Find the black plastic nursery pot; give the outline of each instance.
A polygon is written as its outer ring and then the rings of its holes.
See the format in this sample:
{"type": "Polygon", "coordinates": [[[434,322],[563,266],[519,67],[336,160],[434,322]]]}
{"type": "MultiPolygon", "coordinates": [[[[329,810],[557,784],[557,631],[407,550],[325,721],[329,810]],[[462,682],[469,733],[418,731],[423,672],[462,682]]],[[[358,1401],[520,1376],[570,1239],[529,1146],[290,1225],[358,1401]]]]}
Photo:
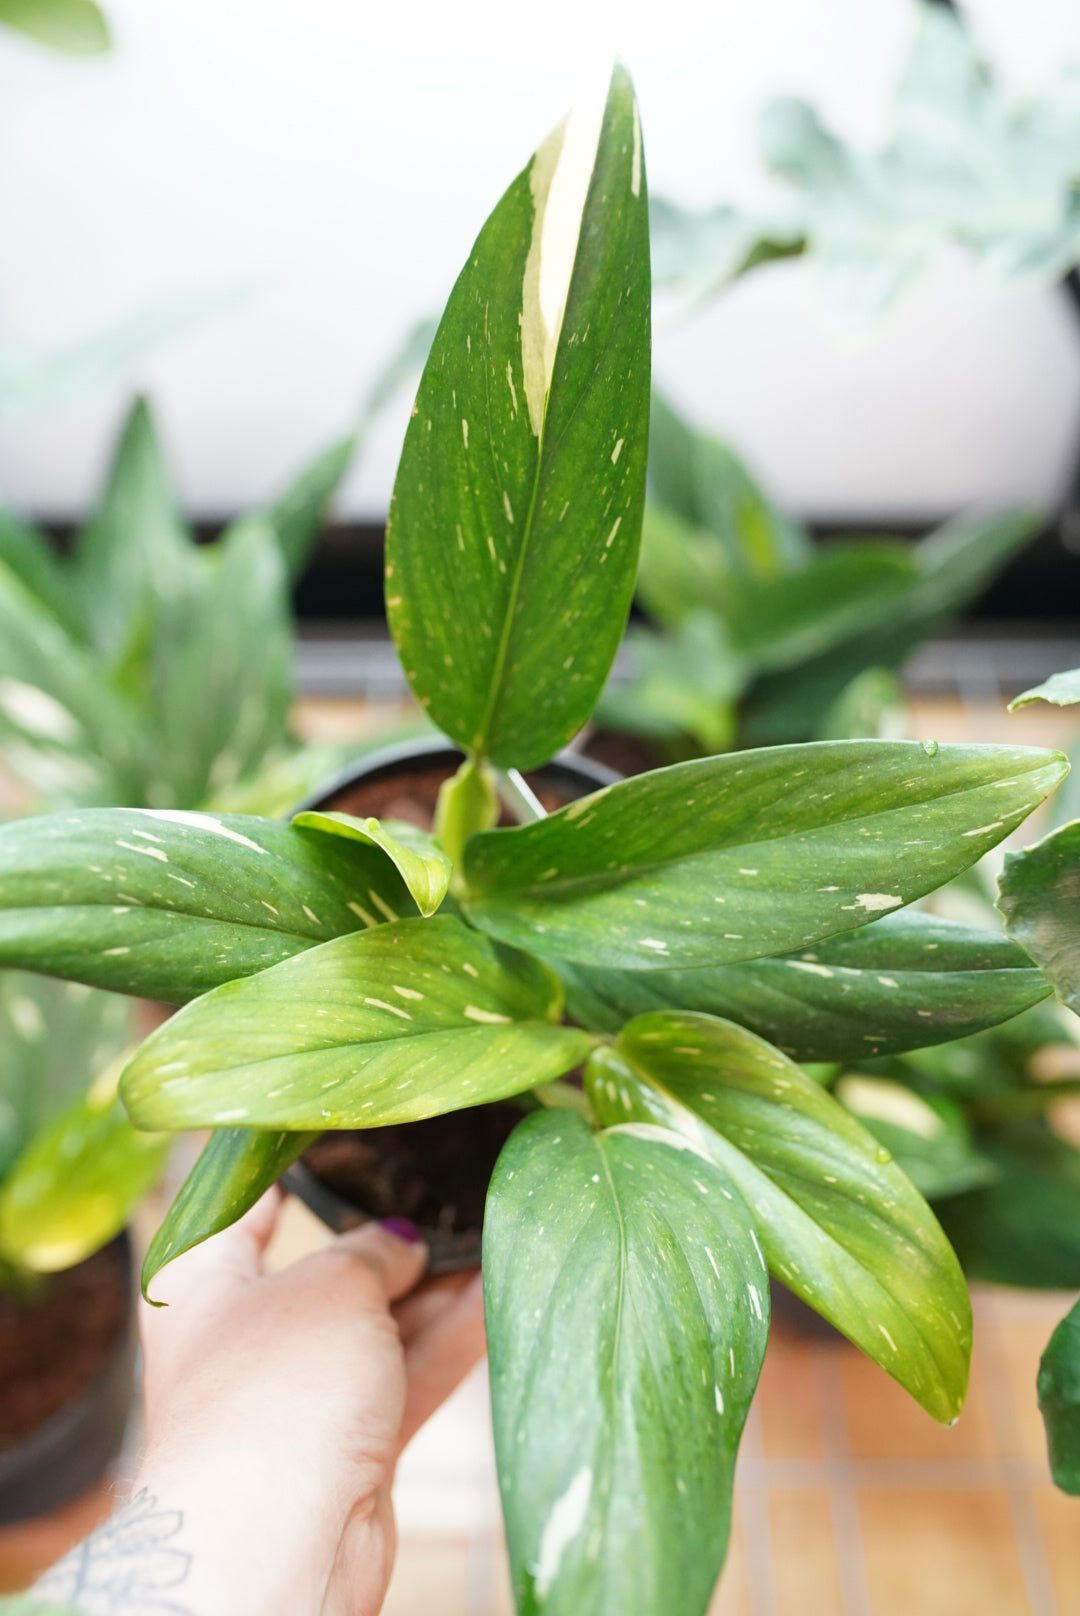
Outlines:
{"type": "Polygon", "coordinates": [[[136,1340],[132,1248],[126,1231],[100,1252],[49,1281],[41,1300],[27,1305],[0,1296],[0,1526],[44,1515],[69,1502],[99,1481],[122,1446],[135,1391],[136,1340]]]}
{"type": "MultiPolygon", "coordinates": [[[[337,1233],[371,1219],[406,1218],[417,1227],[430,1249],[429,1273],[447,1273],[479,1266],[484,1202],[497,1157],[528,1102],[509,1101],[451,1112],[422,1121],[372,1129],[325,1132],[284,1175],[281,1182],[337,1233]]],[[[439,787],[459,767],[465,755],[448,741],[404,742],[367,755],[299,805],[297,810],[335,810],[363,817],[406,820],[430,830],[439,787]]],[[[524,779],[546,810],[551,812],[621,777],[606,766],[576,754],[563,753],[524,779]]],[[[515,822],[507,812],[503,823],[515,822]]]]}

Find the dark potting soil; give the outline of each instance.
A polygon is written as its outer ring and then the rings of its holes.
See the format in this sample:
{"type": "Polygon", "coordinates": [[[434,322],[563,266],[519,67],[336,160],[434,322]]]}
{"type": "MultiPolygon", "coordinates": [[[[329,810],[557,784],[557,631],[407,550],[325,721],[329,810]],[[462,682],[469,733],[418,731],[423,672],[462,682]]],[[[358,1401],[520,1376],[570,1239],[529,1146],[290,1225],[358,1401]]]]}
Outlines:
{"type": "MultiPolygon", "coordinates": [[[[513,1104],[496,1104],[448,1113],[418,1122],[367,1130],[328,1131],[305,1152],[303,1160],[317,1178],[363,1212],[375,1217],[404,1216],[422,1228],[461,1235],[482,1228],[486,1192],[500,1150],[524,1111],[513,1104]]],[[[337,794],[326,807],[355,816],[403,820],[430,831],[440,786],[455,771],[447,765],[404,766],[391,777],[356,783],[337,794]]],[[[565,805],[567,798],[535,777],[525,778],[549,813],[565,805]]],[[[501,823],[513,824],[509,815],[501,823]]]]}
{"type": "Polygon", "coordinates": [[[76,1267],[51,1277],[42,1296],[34,1303],[19,1303],[0,1293],[0,1451],[30,1434],[98,1378],[126,1324],[128,1302],[125,1267],[117,1245],[107,1247],[76,1267]]]}
{"type": "MultiPolygon", "coordinates": [[[[455,770],[442,765],[404,768],[391,778],[359,782],[338,794],[328,806],[334,810],[355,816],[403,820],[426,830],[432,827],[439,788],[455,770]]],[[[534,778],[526,777],[547,812],[552,812],[565,805],[566,797],[534,778]]],[[[515,822],[505,812],[500,823],[510,825],[515,822]]]]}
{"type": "Polygon", "coordinates": [[[456,1234],[481,1229],[488,1185],[501,1148],[524,1112],[509,1104],[495,1104],[448,1113],[422,1121],[368,1130],[327,1132],[309,1148],[302,1158],[319,1179],[352,1204],[373,1217],[404,1216],[421,1228],[456,1234]]]}

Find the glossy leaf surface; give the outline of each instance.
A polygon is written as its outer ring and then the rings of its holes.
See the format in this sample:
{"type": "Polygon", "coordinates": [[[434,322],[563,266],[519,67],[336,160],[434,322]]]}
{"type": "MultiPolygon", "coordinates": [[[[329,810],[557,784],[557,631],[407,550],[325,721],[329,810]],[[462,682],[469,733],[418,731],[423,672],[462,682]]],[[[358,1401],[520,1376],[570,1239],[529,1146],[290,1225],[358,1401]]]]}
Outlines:
{"type": "Polygon", "coordinates": [[[673,1128],[714,1159],[734,1181],[753,1215],[771,1272],[885,1369],[934,1417],[945,1423],[957,1416],[966,1394],[971,1343],[971,1307],[960,1267],[932,1212],[883,1147],[818,1084],[764,1041],[729,1022],[698,1014],[655,1013],[638,1017],[624,1029],[613,1050],[599,1050],[587,1067],[588,1089],[602,1121],[641,1120],[673,1128]]]}
{"type": "Polygon", "coordinates": [[[422,916],[429,916],[436,911],[446,894],[452,869],[451,862],[430,836],[407,822],[391,821],[381,822],[374,818],[361,819],[339,812],[306,811],[295,816],[292,823],[300,828],[330,834],[378,848],[391,860],[408,889],[422,916]]]}
{"type": "Polygon", "coordinates": [[[1050,1464],[1055,1484],[1066,1493],[1080,1496],[1080,1301],[1056,1326],[1041,1360],[1037,1382],[1039,1404],[1045,1425],[1050,1464]]]}
{"type": "Polygon", "coordinates": [[[601,1030],[616,1030],[628,1017],[649,1010],[670,1008],[703,1011],[741,1023],[798,1061],[856,1060],[951,1041],[1008,1019],[1049,995],[1049,984],[1018,946],[1001,935],[910,909],[792,956],[757,960],[738,965],[682,971],[615,972],[582,966],[559,966],[574,1017],[601,1030]]]}
{"type": "Polygon", "coordinates": [[[150,1242],[142,1272],[142,1293],[147,1296],[154,1276],[172,1260],[238,1220],[318,1135],[314,1132],[299,1133],[233,1128],[215,1129],[150,1242]]]}
{"type": "Polygon", "coordinates": [[[546,761],[583,725],[603,686],[625,624],[638,557],[648,431],[650,296],[647,202],[637,110],[629,78],[615,70],[580,221],[567,216],[568,180],[577,159],[573,125],[559,127],[506,192],[484,227],[450,298],[422,378],[396,481],[387,528],[386,598],[389,622],[411,686],[436,723],[459,744],[504,766],[528,767],[546,761]]]}
{"type": "Polygon", "coordinates": [[[0,826],[0,962],[142,996],[181,1002],[225,981],[257,971],[334,936],[415,912],[412,901],[395,868],[381,851],[260,819],[175,810],[105,809],[30,818],[0,826]]]}
{"type": "Polygon", "coordinates": [[[747,1211],[725,1173],[656,1127],[618,1128],[594,1135],[580,1116],[563,1111],[536,1114],[516,1129],[500,1157],[490,1189],[485,1224],[484,1279],[497,1460],[518,1609],[536,1616],[652,1616],[663,1610],[698,1616],[707,1608],[727,1545],[735,1453],[763,1358],[768,1330],[768,1281],[747,1211]]]}
{"type": "Polygon", "coordinates": [[[65,1269],[85,1259],[121,1232],[131,1212],[157,1179],[172,1142],[170,1138],[134,1130],[115,1094],[119,1067],[113,1066],[39,1134],[20,1157],[0,1189],[0,1257],[18,1267],[44,1273],[65,1269]]]}
{"type": "Polygon", "coordinates": [[[910,902],[966,868],[1010,832],[1055,785],[1067,768],[1061,754],[1033,749],[955,746],[926,749],[916,743],[866,741],[771,749],[685,763],[607,787],[534,824],[478,834],[466,844],[466,910],[476,925],[507,942],[582,963],[633,969],[726,964],[798,949],[910,902]]]}
{"type": "Polygon", "coordinates": [[[372,1127],[422,1118],[512,1095],[562,1075],[583,1060],[591,1041],[586,1033],[556,1024],[563,1004],[558,982],[539,962],[482,937],[450,916],[390,925],[333,941],[259,975],[230,983],[188,1006],[144,1043],[124,1072],[121,1092],[133,1120],[143,1127],[244,1126],[274,1128],[372,1127]]]}
{"type": "Polygon", "coordinates": [[[1059,706],[1073,705],[1080,701],[1080,668],[1053,674],[1041,684],[1025,691],[1009,704],[1009,710],[1012,711],[1040,700],[1059,706]]]}
{"type": "Polygon", "coordinates": [[[1065,1005],[1080,1012],[1080,822],[1071,822],[1050,833],[1036,844],[1006,858],[999,884],[998,906],[1005,917],[1006,930],[1043,970],[1065,1005]]]}

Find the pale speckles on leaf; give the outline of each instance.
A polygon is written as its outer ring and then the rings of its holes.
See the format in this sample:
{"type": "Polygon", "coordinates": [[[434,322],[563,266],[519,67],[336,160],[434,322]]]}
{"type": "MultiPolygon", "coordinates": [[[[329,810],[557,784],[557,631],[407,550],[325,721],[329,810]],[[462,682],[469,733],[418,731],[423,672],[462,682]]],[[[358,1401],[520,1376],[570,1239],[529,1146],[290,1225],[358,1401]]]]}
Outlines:
{"type": "Polygon", "coordinates": [[[503,489],[502,495],[504,508],[507,519],[510,524],[514,526],[514,514],[507,490],[503,489]]]}
{"type": "Polygon", "coordinates": [[[413,1019],[410,1013],[400,1007],[374,997],[365,997],[364,1003],[370,1006],[390,1013],[404,1020],[410,1021],[413,1019]]]}
{"type": "Polygon", "coordinates": [[[488,1025],[512,1025],[512,1017],[501,1013],[488,1011],[470,1004],[464,1007],[463,1014],[465,1018],[478,1023],[488,1025]]]}
{"type": "Polygon", "coordinates": [[[461,423],[464,449],[468,450],[468,419],[462,418],[461,423]]]}
{"type": "Polygon", "coordinates": [[[383,915],[387,922],[396,922],[400,918],[390,905],[373,889],[369,889],[368,895],[372,903],[383,915]]]}
{"type": "Polygon", "coordinates": [[[144,847],[118,839],[116,845],[124,850],[150,857],[163,863],[168,863],[168,856],[161,848],[144,847]]]}
{"type": "Polygon", "coordinates": [[[605,549],[609,549],[614,541],[621,524],[621,517],[615,519],[615,522],[605,542],[605,549]]]}
{"type": "Polygon", "coordinates": [[[375,928],[379,923],[374,916],[355,901],[347,901],[347,908],[360,919],[367,928],[375,928]]]}
{"type": "Polygon", "coordinates": [[[617,463],[624,444],[624,438],[619,438],[616,442],[612,451],[611,460],[613,465],[617,463]]]}

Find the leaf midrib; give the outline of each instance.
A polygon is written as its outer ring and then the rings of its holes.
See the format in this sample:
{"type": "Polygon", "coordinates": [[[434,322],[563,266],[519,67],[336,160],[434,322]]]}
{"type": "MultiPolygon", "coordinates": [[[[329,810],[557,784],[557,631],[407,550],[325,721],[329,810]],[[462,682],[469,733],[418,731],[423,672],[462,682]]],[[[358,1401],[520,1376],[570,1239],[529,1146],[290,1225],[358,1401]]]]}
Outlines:
{"type": "MultiPolygon", "coordinates": [[[[732,1139],[678,1099],[654,1075],[644,1073],[625,1051],[621,1055],[635,1072],[639,1082],[658,1093],[671,1108],[676,1120],[681,1112],[685,1112],[701,1126],[718,1137],[745,1163],[749,1170],[765,1179],[774,1191],[817,1231],[819,1236],[856,1267],[888,1302],[889,1306],[914,1325],[918,1338],[938,1370],[943,1388],[949,1386],[949,1378],[938,1354],[935,1343],[925,1333],[918,1317],[913,1322],[906,1307],[889,1291],[878,1277],[805,1207],[764,1167],[759,1165],[732,1139]]],[[[769,1238],[754,1216],[752,1199],[744,1195],[754,1226],[764,1242],[769,1238]]],[[[875,1208],[873,1214],[876,1221],[890,1230],[896,1229],[875,1208]]],[[[859,1211],[865,1213],[866,1207],[860,1206],[859,1211]]],[[[808,1177],[807,1182],[816,1182],[808,1177]]]]}

